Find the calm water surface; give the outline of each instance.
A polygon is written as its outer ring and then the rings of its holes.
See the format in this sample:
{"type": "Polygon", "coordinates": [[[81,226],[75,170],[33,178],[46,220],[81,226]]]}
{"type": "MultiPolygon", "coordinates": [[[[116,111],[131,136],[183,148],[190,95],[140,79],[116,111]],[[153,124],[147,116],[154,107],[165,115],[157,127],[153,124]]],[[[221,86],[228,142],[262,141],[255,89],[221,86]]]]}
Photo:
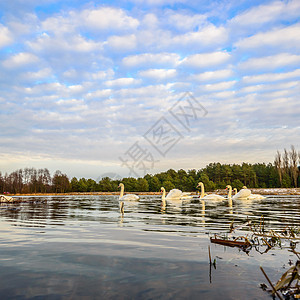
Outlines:
{"type": "MultiPolygon", "coordinates": [[[[288,226],[300,226],[300,196],[270,196],[265,200],[245,202],[234,202],[231,209],[226,202],[209,202],[204,205],[196,198],[182,204],[172,203],[162,210],[160,196],[143,196],[138,203],[125,203],[125,215],[120,216],[117,196],[56,196],[54,197],[21,197],[25,202],[18,204],[0,204],[1,245],[0,250],[0,299],[243,299],[270,299],[267,293],[258,287],[266,281],[258,266],[262,265],[272,281],[276,282],[287,269],[289,260],[295,263],[297,257],[289,251],[289,241],[283,241],[282,245],[262,254],[266,248],[252,249],[248,254],[236,248],[232,248],[210,243],[209,237],[216,233],[227,233],[233,220],[236,226],[245,223],[248,218],[258,225],[263,214],[266,228],[279,231],[288,226]],[[216,268],[210,268],[208,256],[208,245],[210,245],[212,258],[216,260],[216,268]]],[[[240,229],[235,235],[250,235],[248,227],[240,229]]],[[[296,247],[296,251],[300,251],[299,242],[296,247]]]]}

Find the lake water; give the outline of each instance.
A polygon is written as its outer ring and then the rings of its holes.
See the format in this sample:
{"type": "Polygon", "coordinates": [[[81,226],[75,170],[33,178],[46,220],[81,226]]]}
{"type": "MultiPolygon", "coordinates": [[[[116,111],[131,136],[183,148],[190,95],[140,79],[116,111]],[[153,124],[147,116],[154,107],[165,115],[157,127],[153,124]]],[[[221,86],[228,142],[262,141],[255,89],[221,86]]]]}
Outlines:
{"type": "MultiPolygon", "coordinates": [[[[252,248],[248,254],[238,249],[211,243],[209,237],[217,233],[227,234],[233,220],[235,227],[246,222],[248,218],[258,225],[263,214],[265,229],[282,230],[287,226],[300,226],[300,196],[269,196],[266,200],[242,202],[234,202],[232,208],[225,202],[209,202],[204,205],[196,198],[181,204],[168,205],[163,210],[159,196],[142,196],[139,202],[125,204],[125,212],[123,216],[119,213],[118,196],[52,196],[50,197],[19,197],[26,201],[18,204],[0,204],[1,245],[0,250],[0,299],[270,299],[269,295],[259,287],[262,282],[268,284],[258,266],[262,265],[272,282],[276,282],[287,269],[289,260],[295,263],[297,259],[295,254],[289,252],[290,241],[283,240],[281,247],[275,247],[263,254],[266,247],[252,248]],[[216,259],[216,268],[209,265],[208,245],[210,245],[212,260],[216,259]]],[[[236,236],[250,234],[250,229],[246,226],[233,234],[236,236]]],[[[296,252],[300,249],[299,242],[296,246],[296,252]]]]}

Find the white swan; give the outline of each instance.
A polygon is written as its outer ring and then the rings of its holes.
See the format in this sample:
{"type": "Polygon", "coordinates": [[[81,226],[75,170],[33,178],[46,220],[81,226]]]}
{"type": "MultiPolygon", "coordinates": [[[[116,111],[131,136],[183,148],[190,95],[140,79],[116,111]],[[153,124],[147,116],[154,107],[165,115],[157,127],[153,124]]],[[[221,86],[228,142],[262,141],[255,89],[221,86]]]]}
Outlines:
{"type": "MultiPolygon", "coordinates": [[[[250,197],[249,195],[247,199],[250,200],[261,200],[266,199],[266,197],[260,194],[252,194],[251,192],[250,197]]],[[[235,194],[237,194],[237,190],[238,189],[234,188],[235,194]]],[[[245,187],[244,185],[243,188],[247,189],[246,185],[245,187]]]]}
{"type": "Polygon", "coordinates": [[[137,201],[141,198],[140,197],[134,194],[128,194],[124,195],[124,184],[122,183],[120,183],[119,186],[121,189],[120,193],[119,200],[124,201],[137,201]]]}
{"type": "Polygon", "coordinates": [[[205,196],[204,191],[205,193],[204,188],[204,184],[201,182],[199,182],[197,186],[198,188],[200,185],[201,190],[200,199],[207,200],[218,200],[223,201],[221,200],[226,200],[226,198],[222,196],[215,194],[209,194],[205,196]]]}
{"type": "Polygon", "coordinates": [[[161,187],[161,192],[163,192],[163,193],[162,197],[166,199],[167,200],[180,200],[191,199],[192,197],[189,192],[182,192],[182,191],[178,189],[174,189],[170,190],[166,197],[165,195],[166,193],[166,192],[164,187],[161,187]]]}
{"type": "Polygon", "coordinates": [[[260,194],[251,194],[248,198],[248,200],[261,200],[266,199],[266,197],[260,194]]]}
{"type": "MultiPolygon", "coordinates": [[[[226,187],[226,191],[228,188],[228,196],[227,194],[228,204],[231,209],[232,207],[232,189],[231,185],[227,185],[226,187]]],[[[230,212],[232,215],[232,210],[230,212]]]]}
{"type": "Polygon", "coordinates": [[[227,185],[226,188],[227,191],[228,189],[228,193],[227,198],[229,199],[230,198],[231,200],[232,196],[232,189],[231,185],[227,185]]]}
{"type": "Polygon", "coordinates": [[[234,191],[234,195],[238,194],[237,193],[237,188],[234,188],[233,191],[234,191]]]}
{"type": "Polygon", "coordinates": [[[3,202],[14,202],[14,198],[9,196],[1,195],[0,196],[0,203],[3,202]]]}
{"type": "Polygon", "coordinates": [[[177,207],[177,208],[181,207],[182,204],[184,200],[188,200],[192,198],[192,196],[190,196],[190,193],[186,193],[179,190],[174,189],[169,192],[167,196],[166,195],[166,191],[164,187],[161,187],[162,197],[162,208],[165,209],[166,205],[166,200],[173,206],[177,207]]]}
{"type": "Polygon", "coordinates": [[[236,194],[231,198],[234,200],[248,200],[250,195],[251,195],[251,191],[245,186],[242,186],[244,187],[236,194]]]}

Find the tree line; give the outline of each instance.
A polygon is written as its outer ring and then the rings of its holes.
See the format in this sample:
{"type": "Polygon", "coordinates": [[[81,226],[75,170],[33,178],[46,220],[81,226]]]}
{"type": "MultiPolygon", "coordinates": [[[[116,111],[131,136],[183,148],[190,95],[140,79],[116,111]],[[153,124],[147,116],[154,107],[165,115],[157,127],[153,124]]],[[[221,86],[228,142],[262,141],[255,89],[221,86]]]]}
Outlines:
{"type": "Polygon", "coordinates": [[[141,178],[136,178],[130,177],[116,180],[106,177],[97,182],[92,179],[79,178],[74,177],[70,180],[67,175],[58,170],[52,176],[47,168],[42,169],[28,168],[20,169],[15,171],[10,174],[3,174],[0,171],[0,193],[24,194],[31,193],[55,193],[78,192],[115,192],[119,190],[118,186],[120,182],[123,182],[127,191],[134,192],[158,192],[162,186],[167,190],[177,188],[186,191],[195,191],[198,182],[202,180],[207,191],[224,188],[229,184],[239,189],[245,185],[249,188],[274,188],[279,187],[288,188],[300,186],[300,152],[297,152],[293,145],[290,150],[284,149],[282,154],[278,150],[275,156],[274,163],[261,163],[251,164],[247,163],[237,164],[231,164],[211,163],[204,168],[197,170],[193,169],[186,171],[182,169],[176,171],[172,169],[154,175],[148,174],[141,178]]]}

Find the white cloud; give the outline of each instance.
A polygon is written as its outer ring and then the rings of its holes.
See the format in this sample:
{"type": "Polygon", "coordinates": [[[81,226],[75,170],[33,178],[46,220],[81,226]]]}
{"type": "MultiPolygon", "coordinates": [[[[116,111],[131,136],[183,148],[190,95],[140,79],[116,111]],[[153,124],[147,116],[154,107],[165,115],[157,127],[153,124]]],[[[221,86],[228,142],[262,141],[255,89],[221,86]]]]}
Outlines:
{"type": "Polygon", "coordinates": [[[89,74],[93,80],[100,80],[109,78],[114,77],[112,76],[116,73],[111,69],[107,69],[109,70],[94,72],[96,73],[89,73],[89,74]]]}
{"type": "Polygon", "coordinates": [[[161,6],[171,4],[171,5],[177,3],[184,3],[187,1],[185,0],[131,0],[129,1],[138,4],[144,4],[156,6],[161,6]]]}
{"type": "Polygon", "coordinates": [[[268,82],[279,81],[293,78],[298,77],[300,77],[300,69],[296,69],[296,70],[290,72],[282,73],[269,73],[257,75],[250,76],[246,76],[242,77],[242,81],[247,84],[247,83],[251,83],[268,82]]]}
{"type": "Polygon", "coordinates": [[[69,68],[71,69],[68,69],[62,73],[62,78],[66,79],[68,81],[73,81],[71,80],[78,81],[82,81],[83,79],[93,81],[101,81],[105,79],[112,79],[115,73],[113,69],[101,70],[94,71],[84,70],[77,70],[73,68],[69,68]]]}
{"type": "Polygon", "coordinates": [[[112,36],[108,38],[108,45],[112,48],[119,52],[125,52],[129,50],[132,50],[136,48],[137,40],[135,35],[133,34],[129,35],[123,36],[112,36]]]}
{"type": "Polygon", "coordinates": [[[280,20],[287,20],[293,18],[298,17],[300,12],[300,2],[297,0],[294,0],[285,2],[281,1],[276,1],[266,4],[259,5],[252,8],[240,14],[233,18],[230,22],[236,26],[242,26],[249,27],[247,26],[256,27],[260,26],[263,24],[280,20]]]}
{"type": "Polygon", "coordinates": [[[282,90],[286,92],[289,90],[293,90],[295,88],[300,87],[299,81],[293,81],[289,82],[280,83],[272,84],[263,84],[248,86],[241,89],[240,92],[245,93],[251,93],[256,92],[254,93],[260,92],[273,91],[282,90]]]}
{"type": "Polygon", "coordinates": [[[147,69],[149,70],[140,71],[139,74],[140,76],[154,79],[161,80],[172,78],[176,76],[176,69],[147,69]]]}
{"type": "Polygon", "coordinates": [[[170,84],[158,84],[156,85],[151,85],[134,88],[130,88],[119,90],[116,94],[126,98],[129,97],[135,97],[138,99],[149,99],[150,103],[154,104],[155,103],[161,105],[168,105],[167,101],[165,101],[162,103],[161,99],[167,100],[170,97],[170,91],[169,89],[173,86],[170,84]]]}
{"type": "Polygon", "coordinates": [[[43,31],[48,33],[52,33],[56,35],[61,36],[65,34],[75,33],[76,25],[70,17],[69,15],[68,17],[62,16],[56,16],[54,17],[50,17],[46,19],[41,23],[41,27],[43,31]]]}
{"type": "Polygon", "coordinates": [[[21,75],[22,78],[28,80],[38,80],[47,79],[52,76],[53,72],[53,70],[49,68],[45,68],[35,72],[26,72],[21,75]]]}
{"type": "Polygon", "coordinates": [[[95,9],[85,10],[81,12],[81,18],[83,22],[83,25],[89,28],[94,31],[97,30],[124,30],[133,29],[137,28],[139,24],[138,20],[132,17],[128,16],[124,10],[118,8],[108,7],[100,7],[102,8],[95,9]]]}
{"type": "Polygon", "coordinates": [[[88,110],[88,106],[85,104],[84,100],[80,99],[59,99],[61,100],[57,100],[56,103],[61,111],[65,110],[68,112],[81,112],[88,110]]]}
{"type": "Polygon", "coordinates": [[[200,54],[196,54],[189,56],[182,60],[182,65],[185,66],[196,68],[204,68],[208,67],[221,65],[227,63],[230,59],[230,54],[226,52],[222,51],[217,51],[219,52],[206,53],[200,54]]]}
{"type": "Polygon", "coordinates": [[[228,37],[227,30],[223,27],[217,27],[211,24],[203,28],[202,28],[195,32],[188,32],[181,35],[177,35],[173,37],[169,40],[165,39],[163,41],[164,44],[168,45],[168,44],[182,47],[191,46],[206,47],[210,47],[210,48],[214,47],[218,45],[223,45],[226,41],[228,37]]]}
{"type": "Polygon", "coordinates": [[[295,66],[299,65],[300,61],[300,55],[296,55],[287,53],[280,53],[280,54],[269,56],[257,58],[251,58],[248,60],[239,64],[239,67],[244,70],[270,70],[283,67],[290,66],[295,66]]]}
{"type": "Polygon", "coordinates": [[[178,54],[174,53],[156,53],[158,54],[150,53],[143,53],[143,54],[128,56],[123,59],[122,62],[125,66],[129,67],[133,67],[149,65],[153,64],[157,65],[170,66],[174,66],[178,65],[180,60],[180,56],[178,54]]]}
{"type": "Polygon", "coordinates": [[[192,15],[180,13],[174,13],[173,11],[169,11],[167,15],[167,22],[171,25],[169,26],[176,27],[177,30],[184,31],[199,29],[199,27],[201,27],[206,24],[207,16],[203,15],[195,14],[192,15]]]}
{"type": "Polygon", "coordinates": [[[62,84],[58,82],[54,82],[52,83],[48,83],[38,84],[32,87],[28,87],[24,86],[20,87],[16,87],[15,89],[23,94],[23,93],[29,96],[30,95],[36,95],[51,94],[55,94],[64,93],[66,89],[65,85],[62,84]]]}
{"type": "Polygon", "coordinates": [[[102,90],[97,90],[90,92],[87,94],[86,94],[85,98],[90,99],[98,100],[96,99],[99,98],[106,98],[111,96],[113,92],[111,89],[100,89],[102,90]]]}
{"type": "Polygon", "coordinates": [[[40,21],[35,13],[24,13],[21,18],[18,18],[18,17],[14,15],[9,17],[7,21],[7,25],[9,29],[13,34],[15,36],[15,40],[17,40],[18,38],[18,42],[20,42],[20,38],[24,38],[23,37],[31,34],[31,33],[36,31],[37,27],[41,28],[40,27],[40,21]]]}
{"type": "Polygon", "coordinates": [[[9,29],[1,24],[0,25],[0,49],[12,43],[13,42],[13,38],[11,32],[8,30],[9,29]]]}
{"type": "Polygon", "coordinates": [[[105,84],[106,85],[111,87],[114,86],[125,86],[130,85],[137,84],[141,83],[139,82],[141,81],[133,78],[118,78],[118,79],[106,81],[105,84]]]}
{"type": "Polygon", "coordinates": [[[262,33],[258,33],[250,37],[245,38],[237,42],[235,45],[238,48],[248,50],[252,48],[272,47],[276,47],[278,52],[278,49],[287,49],[300,50],[300,24],[296,24],[291,26],[282,28],[274,29],[270,31],[262,33]]]}
{"type": "Polygon", "coordinates": [[[201,86],[207,91],[222,91],[233,88],[236,83],[236,81],[225,81],[227,82],[223,82],[212,84],[208,84],[201,86]]]}
{"type": "MultiPolygon", "coordinates": [[[[170,0],[134,0],[129,3],[118,1],[107,5],[69,1],[67,5],[52,5],[50,11],[48,4],[54,0],[42,0],[37,10],[33,0],[29,0],[28,16],[16,11],[1,11],[0,46],[1,109],[4,118],[0,128],[2,135],[0,156],[28,152],[31,157],[49,157],[49,163],[44,160],[36,161],[37,167],[47,167],[67,154],[79,164],[86,157],[100,161],[104,159],[113,169],[119,163],[118,158],[182,97],[184,91],[190,90],[209,112],[185,137],[178,146],[160,166],[177,168],[202,165],[204,156],[208,162],[226,158],[234,162],[247,160],[250,152],[253,162],[260,161],[262,156],[255,151],[260,147],[264,157],[272,156],[276,147],[293,143],[299,135],[299,122],[297,116],[300,70],[300,24],[294,24],[299,16],[300,1],[263,1],[262,6],[245,0],[241,6],[237,1],[203,1],[193,2],[170,0]],[[272,126],[287,126],[291,131],[268,131],[272,126]],[[226,20],[229,13],[232,20],[226,20]],[[268,138],[270,132],[275,136],[268,138]],[[266,154],[265,146],[270,151],[266,154]],[[76,149],[71,154],[69,149],[76,149]]],[[[85,176],[90,176],[87,169],[85,176]]]]}
{"type": "Polygon", "coordinates": [[[149,13],[145,15],[142,21],[142,25],[147,28],[151,29],[155,29],[159,26],[159,22],[158,18],[155,14],[151,13],[149,13]]]}
{"type": "Polygon", "coordinates": [[[98,51],[102,50],[103,44],[102,42],[98,42],[93,40],[87,40],[82,36],[78,34],[71,35],[67,36],[49,36],[48,34],[44,33],[34,41],[27,42],[28,46],[37,52],[55,53],[64,51],[65,52],[85,52],[98,51]]]}
{"type": "Polygon", "coordinates": [[[12,56],[7,59],[2,63],[4,67],[9,68],[16,68],[25,66],[30,64],[37,63],[39,60],[39,58],[33,54],[32,53],[22,52],[12,56]]]}
{"type": "Polygon", "coordinates": [[[234,75],[234,73],[232,69],[221,69],[223,70],[209,71],[198,74],[192,75],[191,78],[192,80],[203,81],[214,81],[222,79],[228,78],[234,75]]]}

